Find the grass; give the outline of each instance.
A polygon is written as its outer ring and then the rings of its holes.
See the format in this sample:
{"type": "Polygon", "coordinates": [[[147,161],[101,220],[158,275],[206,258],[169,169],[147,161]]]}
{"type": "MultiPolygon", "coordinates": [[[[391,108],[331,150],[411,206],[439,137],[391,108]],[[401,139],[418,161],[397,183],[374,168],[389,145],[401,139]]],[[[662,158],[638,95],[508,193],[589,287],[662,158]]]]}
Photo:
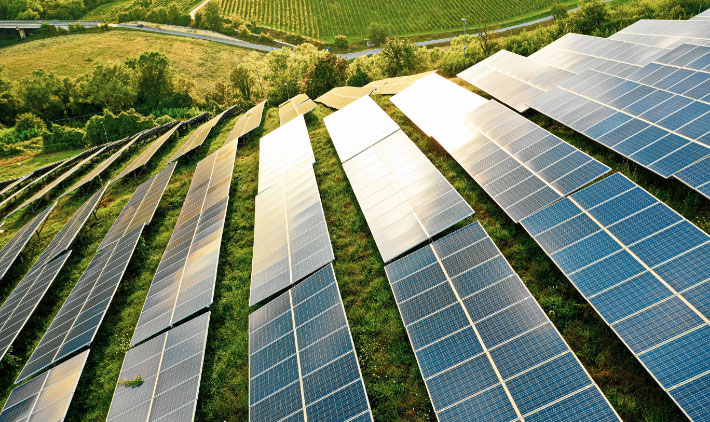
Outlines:
{"type": "MultiPolygon", "coordinates": [[[[321,119],[331,112],[321,105],[306,118],[316,159],[315,169],[335,256],[334,266],[373,411],[376,420],[419,422],[436,420],[386,277],[382,260],[321,119]]],[[[513,222],[436,142],[422,134],[386,97],[375,98],[476,211],[475,215],[454,228],[479,220],[615,407],[625,421],[672,422],[685,420],[680,411],[524,230],[513,222]]],[[[237,152],[223,239],[196,419],[202,421],[247,421],[248,410],[248,316],[251,310],[248,303],[253,237],[254,208],[258,171],[258,138],[279,126],[277,109],[271,108],[266,111],[264,124],[237,152]]],[[[220,124],[195,155],[179,163],[151,224],[146,229],[91,348],[91,352],[67,417],[69,421],[105,420],[125,353],[153,276],[174,227],[198,160],[221,146],[237,117],[220,124]]],[[[96,248],[138,184],[159,171],[188,134],[170,142],[137,180],[128,178],[110,186],[97,212],[81,233],[83,240],[75,245],[71,256],[9,354],[0,362],[0,402],[5,400],[13,387],[12,383],[93,256],[96,248]]],[[[643,186],[706,231],[710,230],[706,201],[674,181],[665,181],[542,116],[532,113],[528,117],[643,186]]],[[[65,197],[50,217],[40,239],[34,239],[25,252],[25,260],[13,266],[7,279],[14,282],[0,285],[0,301],[5,298],[68,217],[92,192],[65,197]]],[[[7,233],[0,235],[1,245],[32,215],[25,211],[7,223],[7,233]]],[[[116,176],[121,167],[148,145],[146,141],[109,170],[109,176],[116,176]]]]}
{"type": "Polygon", "coordinates": [[[43,69],[60,77],[77,77],[89,71],[93,63],[109,63],[123,61],[129,57],[135,57],[146,51],[159,51],[169,57],[178,77],[183,77],[194,83],[197,91],[202,92],[214,88],[215,82],[224,79],[228,73],[224,69],[230,69],[251,51],[229,45],[202,40],[131,30],[115,29],[104,33],[74,34],[23,43],[0,49],[0,65],[3,69],[3,75],[12,80],[18,80],[31,74],[34,70],[43,69]]]}
{"type": "Polygon", "coordinates": [[[31,151],[26,154],[18,155],[4,159],[0,159],[0,181],[23,176],[30,173],[35,170],[55,162],[69,158],[80,153],[82,149],[76,149],[43,154],[38,154],[34,155],[31,151]]]}

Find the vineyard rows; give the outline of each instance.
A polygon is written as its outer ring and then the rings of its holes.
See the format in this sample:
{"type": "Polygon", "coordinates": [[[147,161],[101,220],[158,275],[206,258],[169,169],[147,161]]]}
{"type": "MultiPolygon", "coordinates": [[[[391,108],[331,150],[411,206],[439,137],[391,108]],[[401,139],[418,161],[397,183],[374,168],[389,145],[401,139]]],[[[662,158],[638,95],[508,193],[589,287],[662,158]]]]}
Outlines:
{"type": "Polygon", "coordinates": [[[551,6],[555,0],[509,0],[505,2],[492,0],[298,0],[217,0],[225,14],[237,14],[246,19],[272,27],[295,32],[315,38],[329,38],[337,34],[352,36],[364,36],[370,21],[378,21],[387,24],[392,34],[407,34],[443,31],[461,28],[461,18],[467,18],[470,26],[479,26],[485,23],[502,22],[534,12],[543,11],[551,6]]]}
{"type": "MultiPolygon", "coordinates": [[[[88,13],[83,19],[90,20],[101,20],[109,22],[114,22],[117,20],[118,14],[126,10],[134,0],[118,0],[113,2],[102,5],[88,13]]],[[[153,6],[156,7],[163,6],[167,7],[171,3],[176,2],[181,11],[182,11],[187,13],[204,0],[153,0],[153,6]]]]}

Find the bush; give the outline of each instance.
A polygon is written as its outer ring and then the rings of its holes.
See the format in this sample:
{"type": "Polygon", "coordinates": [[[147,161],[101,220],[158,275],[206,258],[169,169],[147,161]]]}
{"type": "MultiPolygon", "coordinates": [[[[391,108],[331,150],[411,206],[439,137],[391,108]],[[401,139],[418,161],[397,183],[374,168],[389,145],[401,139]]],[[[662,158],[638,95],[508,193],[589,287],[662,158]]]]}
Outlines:
{"type": "Polygon", "coordinates": [[[15,130],[19,132],[34,130],[42,131],[46,129],[44,122],[37,116],[31,113],[22,113],[17,117],[15,126],[15,130]]]}
{"type": "Polygon", "coordinates": [[[238,34],[242,37],[245,38],[247,38],[252,35],[248,28],[245,24],[241,24],[237,29],[238,34]]]}
{"type": "Polygon", "coordinates": [[[51,131],[45,132],[42,136],[43,144],[42,149],[45,153],[85,147],[86,145],[84,140],[85,134],[84,130],[53,124],[51,126],[51,131]]]}
{"type": "Polygon", "coordinates": [[[260,33],[258,37],[258,42],[264,44],[268,44],[273,42],[273,40],[268,34],[264,33],[260,33]]]}
{"type": "Polygon", "coordinates": [[[334,38],[334,47],[343,50],[348,48],[349,43],[347,37],[344,35],[336,35],[334,38]]]}
{"type": "Polygon", "coordinates": [[[108,110],[104,111],[103,116],[94,116],[86,123],[84,143],[91,146],[98,145],[120,139],[129,136],[146,129],[156,126],[155,120],[151,117],[146,117],[132,110],[115,115],[108,110]]]}
{"type": "Polygon", "coordinates": [[[369,25],[367,33],[369,40],[376,45],[380,45],[380,44],[384,43],[388,35],[386,27],[382,24],[378,22],[373,22],[369,25]]]}

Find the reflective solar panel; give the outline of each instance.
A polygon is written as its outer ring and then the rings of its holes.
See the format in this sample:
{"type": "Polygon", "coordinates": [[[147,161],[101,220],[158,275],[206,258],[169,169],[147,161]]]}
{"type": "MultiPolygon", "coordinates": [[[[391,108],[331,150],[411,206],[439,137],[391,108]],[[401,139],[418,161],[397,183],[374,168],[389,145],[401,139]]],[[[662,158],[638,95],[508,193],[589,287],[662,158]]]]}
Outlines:
{"type": "Polygon", "coordinates": [[[707,176],[710,175],[710,157],[706,157],[706,158],[687,167],[674,175],[678,179],[706,197],[710,199],[710,181],[707,176]]]}
{"type": "Polygon", "coordinates": [[[374,89],[373,94],[389,95],[393,95],[402,91],[420,79],[434,73],[434,71],[429,71],[413,75],[389,78],[370,82],[370,83],[364,86],[367,88],[374,89]]]}
{"type": "Polygon", "coordinates": [[[261,138],[259,145],[259,165],[258,192],[262,192],[274,184],[281,183],[283,173],[294,167],[299,166],[305,163],[310,164],[315,163],[315,159],[311,145],[308,130],[303,116],[299,116],[261,138]]]}
{"type": "Polygon", "coordinates": [[[213,299],[222,235],[229,197],[229,192],[237,149],[236,140],[227,144],[204,159],[198,164],[176,225],[153,280],[131,342],[134,345],[211,305],[213,299]]]}
{"type": "Polygon", "coordinates": [[[146,165],[162,146],[182,127],[183,123],[179,122],[164,134],[156,139],[117,176],[115,180],[120,179],[146,165]]]}
{"type": "Polygon", "coordinates": [[[477,222],[419,249],[388,265],[386,272],[437,417],[442,421],[512,421],[516,420],[565,421],[573,420],[620,421],[619,417],[491,239],[477,222]]]}
{"type": "Polygon", "coordinates": [[[18,377],[16,384],[70,355],[90,345],[100,325],[140,238],[143,226],[135,229],[96,254],[72,291],[18,377]]]}
{"type": "Polygon", "coordinates": [[[100,250],[131,232],[138,227],[142,227],[150,222],[168,184],[177,163],[174,163],[139,186],[124,207],[121,213],[105,237],[98,249],[100,250]]]}
{"type": "Polygon", "coordinates": [[[5,246],[0,251],[0,280],[4,277],[16,259],[31,239],[34,234],[40,230],[49,215],[56,205],[56,202],[54,202],[21,228],[5,246]]]}
{"type": "Polygon", "coordinates": [[[298,94],[298,95],[286,101],[279,106],[279,111],[280,123],[282,126],[294,119],[311,111],[318,106],[305,94],[298,94]]]}
{"type": "Polygon", "coordinates": [[[341,87],[336,87],[314,100],[321,103],[329,107],[336,109],[341,109],[359,98],[369,95],[375,88],[343,86],[341,87]]]}
{"type": "Polygon", "coordinates": [[[464,80],[490,94],[499,100],[521,113],[529,109],[527,103],[537,96],[556,86],[574,74],[568,71],[550,66],[541,62],[503,50],[502,50],[462,72],[457,75],[464,80]]]}
{"type": "Polygon", "coordinates": [[[197,148],[201,146],[210,134],[212,130],[222,119],[226,115],[232,112],[236,105],[235,105],[225,110],[207,122],[198,127],[190,136],[179,148],[168,161],[168,164],[197,148]]]}
{"type": "Polygon", "coordinates": [[[75,165],[70,169],[48,184],[42,189],[11,212],[6,216],[8,217],[35,201],[45,197],[54,189],[77,172],[82,167],[99,155],[106,151],[106,147],[97,148],[92,154],[91,154],[75,165]]]}
{"type": "Polygon", "coordinates": [[[710,9],[708,9],[698,14],[691,18],[689,19],[692,20],[699,20],[710,19],[710,9]]]}
{"type": "MultiPolygon", "coordinates": [[[[9,180],[5,180],[4,182],[0,183],[3,187],[0,191],[0,196],[6,195],[14,189],[23,183],[32,179],[33,178],[51,171],[58,167],[62,165],[66,161],[74,159],[70,158],[67,160],[62,160],[54,162],[37,169],[26,175],[9,180]]],[[[0,208],[2,205],[0,203],[0,208]]]]}
{"type": "Polygon", "coordinates": [[[280,181],[257,196],[255,205],[254,242],[251,278],[250,307],[295,283],[332,261],[334,257],[313,167],[309,162],[285,172],[280,181]]]}
{"type": "Polygon", "coordinates": [[[46,421],[59,421],[64,420],[78,383],[89,353],[89,349],[82,353],[42,374],[26,383],[15,388],[10,395],[0,415],[0,421],[7,422],[46,421]]]}
{"type": "Polygon", "coordinates": [[[708,420],[710,408],[691,404],[710,400],[710,390],[697,388],[707,382],[703,377],[710,373],[710,329],[708,325],[710,285],[710,237],[664,204],[622,175],[617,173],[523,220],[523,226],[617,334],[657,381],[676,401],[691,420],[708,420]]]}
{"type": "Polygon", "coordinates": [[[107,421],[190,421],[194,420],[209,323],[210,313],[209,312],[190,320],[128,351],[123,363],[107,419],[107,421]],[[143,383],[134,386],[120,385],[121,382],[136,380],[140,376],[143,383]]]}
{"type": "Polygon", "coordinates": [[[228,136],[225,142],[226,143],[236,140],[259,127],[261,124],[263,113],[266,103],[266,101],[262,101],[242,115],[235,124],[232,130],[228,136]]]}
{"type": "Polygon", "coordinates": [[[343,167],[372,233],[383,260],[387,262],[473,214],[473,210],[439,171],[402,131],[398,131],[344,163],[343,167]]]}
{"type": "Polygon", "coordinates": [[[369,97],[362,97],[340,110],[327,116],[323,120],[328,130],[341,162],[345,162],[364,150],[400,129],[398,125],[369,97]]]}
{"type": "Polygon", "coordinates": [[[683,44],[710,45],[710,22],[702,19],[684,21],[678,20],[640,20],[613,34],[609,39],[627,41],[652,46],[664,48],[673,48],[683,44]]]}
{"type": "Polygon", "coordinates": [[[373,421],[372,416],[345,312],[332,265],[328,265],[264,306],[249,315],[249,421],[254,422],[319,420],[340,421],[373,421]]]}

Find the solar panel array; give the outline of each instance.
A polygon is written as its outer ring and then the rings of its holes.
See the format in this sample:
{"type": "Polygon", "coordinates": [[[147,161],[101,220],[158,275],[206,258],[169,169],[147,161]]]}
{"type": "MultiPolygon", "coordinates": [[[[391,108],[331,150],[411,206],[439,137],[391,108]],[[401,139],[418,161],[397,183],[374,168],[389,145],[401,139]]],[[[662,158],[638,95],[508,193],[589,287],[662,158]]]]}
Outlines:
{"type": "Polygon", "coordinates": [[[710,45],[710,22],[703,19],[685,21],[675,20],[640,20],[633,24],[617,32],[608,38],[611,39],[632,42],[645,45],[664,48],[674,48],[682,44],[710,45]]]}
{"type": "Polygon", "coordinates": [[[15,388],[10,395],[0,414],[0,420],[6,422],[47,421],[63,421],[66,415],[88,356],[89,351],[87,350],[26,383],[15,388]]]}
{"type": "Polygon", "coordinates": [[[211,305],[214,291],[223,229],[228,206],[229,192],[237,149],[237,140],[228,143],[198,163],[188,192],[176,225],[153,280],[131,342],[132,346],[169,327],[211,305]]]}
{"type": "Polygon", "coordinates": [[[306,163],[313,164],[315,159],[311,145],[307,127],[303,116],[299,116],[291,121],[261,138],[259,145],[259,163],[258,192],[262,192],[274,184],[281,183],[283,173],[296,166],[306,163]]]}
{"type": "Polygon", "coordinates": [[[168,161],[168,163],[172,162],[195,149],[201,146],[210,134],[213,128],[218,124],[219,124],[223,117],[231,112],[237,106],[234,105],[216,116],[207,122],[198,127],[190,136],[179,148],[168,161]]]}
{"type": "Polygon", "coordinates": [[[279,110],[280,123],[282,126],[294,119],[311,111],[318,106],[305,94],[298,94],[298,95],[288,100],[280,105],[279,110]]]}
{"type": "Polygon", "coordinates": [[[210,316],[208,312],[200,316],[182,324],[128,351],[123,363],[107,419],[107,421],[157,421],[161,420],[190,421],[194,420],[210,316]],[[121,385],[120,382],[135,380],[141,376],[142,383],[133,386],[121,385]]]}
{"type": "Polygon", "coordinates": [[[701,421],[710,419],[710,391],[707,387],[710,378],[710,329],[708,318],[710,314],[710,237],[705,233],[622,175],[617,173],[523,220],[523,225],[561,270],[611,327],[658,382],[678,404],[691,420],[701,421]]]}
{"type": "Polygon", "coordinates": [[[568,71],[551,66],[505,50],[502,50],[458,74],[460,78],[490,94],[519,112],[524,112],[529,109],[528,102],[544,92],[556,86],[574,74],[568,71]]]}
{"type": "Polygon", "coordinates": [[[0,251],[0,280],[5,276],[16,259],[31,239],[34,234],[39,231],[53,209],[56,205],[56,202],[46,208],[30,221],[24,225],[0,251]]]}
{"type": "Polygon", "coordinates": [[[120,179],[146,165],[162,146],[183,126],[183,122],[179,122],[164,134],[156,139],[117,176],[115,180],[120,179]]]}
{"type": "Polygon", "coordinates": [[[710,19],[710,9],[708,9],[696,15],[689,20],[706,20],[710,19]]]}
{"type": "Polygon", "coordinates": [[[364,86],[365,88],[374,89],[373,93],[383,95],[393,95],[402,91],[420,79],[434,73],[434,71],[429,71],[418,74],[398,77],[388,78],[371,82],[364,86]]]}
{"type": "Polygon", "coordinates": [[[261,124],[263,113],[265,107],[266,101],[262,101],[262,102],[253,107],[241,116],[236,122],[225,143],[228,143],[234,140],[238,140],[238,139],[259,127],[261,124]]]}
{"type": "Polygon", "coordinates": [[[65,160],[60,160],[35,170],[28,174],[11,180],[7,180],[2,183],[6,183],[0,191],[0,196],[7,194],[22,183],[34,177],[48,172],[63,164],[65,160]]]}
{"type": "Polygon", "coordinates": [[[370,228],[383,260],[387,262],[473,214],[473,210],[421,151],[402,131],[398,131],[367,149],[343,164],[344,169],[370,228]]]}
{"type": "Polygon", "coordinates": [[[175,162],[165,169],[139,186],[131,197],[107,234],[98,249],[100,250],[131,232],[138,227],[142,227],[150,222],[159,203],[176,166],[175,162]]]}
{"type": "Polygon", "coordinates": [[[249,421],[254,422],[321,420],[344,421],[369,421],[373,420],[344,308],[331,264],[319,271],[251,314],[249,320],[249,421]]]}
{"type": "Polygon", "coordinates": [[[479,223],[475,223],[419,249],[387,266],[386,272],[436,414],[440,421],[592,421],[620,421],[614,410],[551,322],[479,223]]]}
{"type": "Polygon", "coordinates": [[[473,93],[437,75],[432,75],[419,81],[406,90],[392,98],[392,102],[428,135],[434,137],[502,208],[516,222],[581,187],[608,172],[609,168],[568,144],[511,110],[495,101],[487,101],[473,93]]]}
{"type": "Polygon", "coordinates": [[[311,163],[304,163],[283,174],[281,179],[256,197],[255,206],[254,239],[250,297],[250,307],[302,279],[332,261],[334,257],[314,170],[311,163]]]}
{"type": "Polygon", "coordinates": [[[326,116],[323,120],[328,130],[341,162],[345,162],[364,150],[400,129],[398,125],[369,97],[362,97],[339,111],[326,116]]]}
{"type": "Polygon", "coordinates": [[[314,100],[321,103],[329,107],[336,109],[341,109],[361,97],[370,95],[370,94],[375,88],[343,86],[341,87],[336,87],[314,100]]]}

